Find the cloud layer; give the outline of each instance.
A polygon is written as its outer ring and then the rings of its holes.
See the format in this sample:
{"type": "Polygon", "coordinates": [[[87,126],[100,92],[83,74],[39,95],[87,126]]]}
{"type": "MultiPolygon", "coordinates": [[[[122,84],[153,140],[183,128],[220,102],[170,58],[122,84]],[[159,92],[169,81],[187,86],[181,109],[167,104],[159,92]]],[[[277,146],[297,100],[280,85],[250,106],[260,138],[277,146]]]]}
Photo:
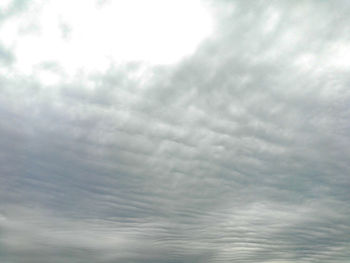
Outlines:
{"type": "MultiPolygon", "coordinates": [[[[350,140],[349,110],[350,6],[346,1],[205,1],[214,19],[213,34],[199,45],[195,52],[176,64],[151,66],[141,62],[110,64],[102,71],[83,71],[49,84],[40,78],[42,72],[65,72],[59,62],[52,61],[42,64],[40,73],[25,74],[16,67],[22,60],[13,47],[6,45],[6,35],[0,37],[0,260],[5,263],[126,262],[261,262],[276,263],[307,262],[347,262],[350,257],[350,178],[349,174],[350,140]]],[[[29,1],[12,1],[0,14],[1,23],[7,23],[15,17],[25,16],[33,3],[29,1]]]]}

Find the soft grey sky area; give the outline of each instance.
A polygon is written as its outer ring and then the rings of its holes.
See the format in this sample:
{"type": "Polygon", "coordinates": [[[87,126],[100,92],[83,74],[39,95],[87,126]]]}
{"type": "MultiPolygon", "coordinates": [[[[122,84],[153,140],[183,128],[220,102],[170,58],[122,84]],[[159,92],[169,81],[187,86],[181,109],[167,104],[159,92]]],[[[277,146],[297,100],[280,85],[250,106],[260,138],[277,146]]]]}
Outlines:
{"type": "Polygon", "coordinates": [[[343,0],[322,1],[146,0],[73,1],[63,0],[1,0],[0,9],[0,263],[191,263],[196,262],[295,263],[346,263],[350,258],[350,2],[343,0]]]}

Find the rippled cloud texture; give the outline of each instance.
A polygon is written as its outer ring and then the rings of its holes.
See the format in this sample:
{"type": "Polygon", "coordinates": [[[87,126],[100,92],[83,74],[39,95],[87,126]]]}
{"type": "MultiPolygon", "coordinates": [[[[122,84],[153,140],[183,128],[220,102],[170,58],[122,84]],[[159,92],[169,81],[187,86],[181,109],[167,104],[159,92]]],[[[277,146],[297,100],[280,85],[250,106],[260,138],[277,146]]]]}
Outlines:
{"type": "MultiPolygon", "coordinates": [[[[31,14],[37,1],[12,0],[0,8],[0,53],[0,261],[4,263],[83,263],[244,262],[290,263],[295,262],[349,262],[350,258],[350,71],[350,5],[348,1],[231,1],[219,0],[203,2],[213,18],[213,30],[192,52],[175,63],[151,65],[140,62],[112,63],[100,70],[88,69],[68,73],[64,64],[51,59],[25,69],[20,68],[23,58],[9,42],[4,27],[31,14]]],[[[36,35],[41,27],[34,23],[26,26],[17,34],[36,35]]],[[[62,21],[62,33],[74,34],[62,21]]]]}

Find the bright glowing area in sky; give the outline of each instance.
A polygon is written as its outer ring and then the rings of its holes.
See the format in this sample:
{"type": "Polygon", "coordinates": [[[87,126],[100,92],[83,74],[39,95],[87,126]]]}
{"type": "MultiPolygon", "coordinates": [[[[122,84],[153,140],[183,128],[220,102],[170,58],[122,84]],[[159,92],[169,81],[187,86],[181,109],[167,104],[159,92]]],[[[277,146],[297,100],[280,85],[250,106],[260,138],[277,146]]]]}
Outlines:
{"type": "Polygon", "coordinates": [[[200,42],[212,32],[212,23],[210,14],[199,0],[114,0],[106,1],[86,0],[48,0],[35,2],[27,13],[11,20],[0,28],[0,34],[6,37],[5,45],[14,49],[16,60],[16,66],[19,70],[29,73],[34,70],[38,70],[46,63],[56,64],[64,71],[69,74],[81,69],[90,71],[103,70],[112,62],[118,63],[132,61],[142,61],[151,64],[172,64],[195,51],[200,42]]]}

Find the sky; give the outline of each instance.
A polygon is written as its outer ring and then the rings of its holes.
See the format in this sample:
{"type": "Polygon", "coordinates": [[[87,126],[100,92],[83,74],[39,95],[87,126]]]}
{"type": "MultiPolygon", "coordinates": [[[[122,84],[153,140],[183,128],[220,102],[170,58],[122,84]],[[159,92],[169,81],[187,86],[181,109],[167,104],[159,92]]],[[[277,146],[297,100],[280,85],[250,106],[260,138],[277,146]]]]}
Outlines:
{"type": "Polygon", "coordinates": [[[251,263],[346,263],[350,259],[350,2],[345,0],[260,1],[246,0],[0,0],[0,262],[5,263],[205,263],[228,262],[251,263]]]}

